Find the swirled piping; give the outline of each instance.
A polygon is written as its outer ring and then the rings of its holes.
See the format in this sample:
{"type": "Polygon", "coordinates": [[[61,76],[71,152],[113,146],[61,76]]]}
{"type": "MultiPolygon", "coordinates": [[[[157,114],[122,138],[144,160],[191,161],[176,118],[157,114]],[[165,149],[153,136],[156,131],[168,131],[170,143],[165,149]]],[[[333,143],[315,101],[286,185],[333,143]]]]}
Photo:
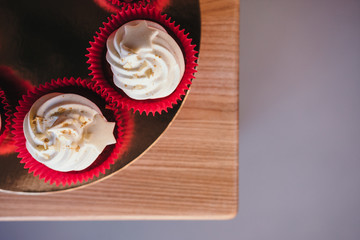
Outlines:
{"type": "Polygon", "coordinates": [[[72,94],[50,93],[38,99],[32,106],[30,110],[25,117],[23,124],[24,133],[26,140],[26,147],[30,154],[37,160],[53,170],[64,172],[73,171],[80,171],[90,166],[104,149],[108,145],[116,143],[113,133],[115,123],[108,122],[102,114],[99,108],[91,101],[77,94],[72,94]]]}
{"type": "Polygon", "coordinates": [[[145,20],[135,20],[125,24],[111,34],[107,41],[107,50],[106,58],[111,67],[114,84],[121,89],[131,98],[138,100],[155,99],[165,97],[171,94],[176,88],[181,80],[184,73],[185,66],[183,54],[179,46],[176,42],[166,31],[162,26],[154,22],[145,20]]]}

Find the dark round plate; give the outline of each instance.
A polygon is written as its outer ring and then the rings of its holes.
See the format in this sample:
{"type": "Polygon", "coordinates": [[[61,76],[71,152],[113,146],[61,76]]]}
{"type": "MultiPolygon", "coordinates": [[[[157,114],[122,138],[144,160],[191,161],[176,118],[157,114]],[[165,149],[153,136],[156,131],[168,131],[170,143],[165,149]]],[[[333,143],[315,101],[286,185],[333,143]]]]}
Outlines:
{"type": "MultiPolygon", "coordinates": [[[[56,78],[71,77],[89,78],[89,73],[86,54],[94,35],[111,14],[91,0],[65,0],[50,4],[49,1],[42,0],[32,1],[19,1],[5,0],[0,2],[0,66],[7,66],[14,70],[20,78],[26,79],[36,86],[56,78]]],[[[186,95],[183,101],[167,113],[158,114],[154,116],[130,112],[130,121],[133,126],[133,134],[126,151],[106,173],[99,176],[90,181],[69,186],[58,186],[48,184],[26,171],[15,153],[8,155],[0,155],[0,191],[19,193],[45,193],[75,189],[103,179],[122,169],[140,156],[154,144],[175,118],[186,98],[186,95]]],[[[172,0],[163,11],[190,33],[189,37],[193,39],[193,44],[197,45],[196,50],[199,51],[200,41],[200,11],[198,1],[188,0],[172,0]]],[[[6,83],[2,81],[0,85],[6,83]]]]}

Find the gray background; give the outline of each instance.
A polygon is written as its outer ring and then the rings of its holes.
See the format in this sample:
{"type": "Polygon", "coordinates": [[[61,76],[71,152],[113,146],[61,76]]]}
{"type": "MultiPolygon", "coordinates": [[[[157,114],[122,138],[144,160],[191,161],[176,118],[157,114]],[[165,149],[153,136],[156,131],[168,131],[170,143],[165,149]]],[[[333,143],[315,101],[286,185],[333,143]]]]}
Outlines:
{"type": "Polygon", "coordinates": [[[360,1],[352,0],[241,0],[240,65],[240,125],[239,214],[234,220],[226,221],[116,221],[94,222],[20,222],[0,223],[1,239],[170,239],[308,239],[360,239],[360,70],[360,1]]]}

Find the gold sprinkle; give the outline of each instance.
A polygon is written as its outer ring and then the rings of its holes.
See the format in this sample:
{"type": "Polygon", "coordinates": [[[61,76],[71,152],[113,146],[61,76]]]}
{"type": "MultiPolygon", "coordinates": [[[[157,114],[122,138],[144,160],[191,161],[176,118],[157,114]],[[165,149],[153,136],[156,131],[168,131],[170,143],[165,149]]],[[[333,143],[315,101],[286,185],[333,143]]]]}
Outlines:
{"type": "Polygon", "coordinates": [[[149,69],[145,71],[145,74],[147,78],[149,78],[154,75],[154,73],[150,67],[149,69]]]}
{"type": "Polygon", "coordinates": [[[89,122],[85,121],[81,124],[80,128],[82,128],[89,122]]]}
{"type": "Polygon", "coordinates": [[[38,122],[42,122],[43,121],[43,117],[37,116],[35,116],[31,123],[34,125],[38,122]]]}
{"type": "Polygon", "coordinates": [[[43,145],[38,145],[37,144],[36,149],[40,151],[44,151],[45,149],[43,145]]]}
{"type": "Polygon", "coordinates": [[[65,134],[70,135],[71,135],[71,130],[62,130],[61,133],[65,135],[65,134]]]}
{"type": "Polygon", "coordinates": [[[61,107],[58,109],[58,113],[62,113],[66,111],[66,109],[61,107]]]}

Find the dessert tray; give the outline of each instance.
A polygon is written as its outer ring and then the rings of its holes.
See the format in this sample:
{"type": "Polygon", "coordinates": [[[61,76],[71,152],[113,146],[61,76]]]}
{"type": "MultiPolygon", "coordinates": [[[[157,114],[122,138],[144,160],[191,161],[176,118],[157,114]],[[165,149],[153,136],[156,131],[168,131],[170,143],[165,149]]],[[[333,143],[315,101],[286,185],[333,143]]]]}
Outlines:
{"type": "MultiPolygon", "coordinates": [[[[83,0],[74,1],[68,0],[60,1],[50,6],[47,0],[30,1],[15,1],[7,0],[0,2],[0,29],[2,33],[0,39],[0,66],[8,68],[19,78],[26,80],[36,87],[53,79],[73,77],[87,79],[91,78],[86,55],[95,34],[112,13],[99,1],[83,0]]],[[[179,103],[167,112],[160,114],[150,114],[128,111],[128,124],[130,133],[125,137],[124,152],[110,168],[105,173],[95,177],[89,181],[65,186],[47,183],[32,174],[21,164],[16,152],[0,155],[0,190],[8,193],[36,194],[65,191],[79,188],[104,179],[123,169],[132,162],[140,157],[155,144],[157,140],[171,124],[180,110],[187,96],[187,94],[179,103]]],[[[189,32],[189,37],[196,46],[195,50],[199,52],[201,23],[199,2],[190,0],[168,0],[162,11],[172,18],[178,24],[189,32]]],[[[0,82],[0,87],[6,82],[0,82]]]]}

